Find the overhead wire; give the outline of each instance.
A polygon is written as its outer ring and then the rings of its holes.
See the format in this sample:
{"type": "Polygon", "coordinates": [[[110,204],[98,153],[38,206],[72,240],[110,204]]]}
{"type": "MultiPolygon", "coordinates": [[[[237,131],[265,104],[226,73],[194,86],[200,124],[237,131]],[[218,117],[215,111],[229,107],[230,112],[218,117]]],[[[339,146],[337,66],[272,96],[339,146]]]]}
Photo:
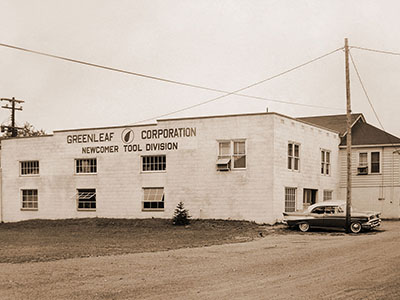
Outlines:
{"type": "Polygon", "coordinates": [[[348,48],[353,49],[357,49],[372,52],[384,54],[386,54],[400,56],[400,54],[399,52],[395,52],[382,50],[368,48],[356,46],[351,46],[348,48]]]}
{"type": "MultiPolygon", "coordinates": [[[[47,53],[2,43],[0,43],[0,46],[30,53],[53,58],[70,62],[84,65],[88,66],[126,74],[145,78],[164,82],[183,86],[205,90],[227,94],[225,96],[233,95],[260,100],[286,104],[318,108],[338,110],[340,109],[338,108],[301,103],[295,102],[275,99],[263,97],[244,94],[240,94],[239,92],[231,92],[224,90],[202,86],[194,84],[173,80],[149,75],[136,72],[129,71],[121,69],[88,62],[47,53]]],[[[251,87],[285,74],[296,69],[323,58],[343,48],[339,48],[296,67],[276,75],[272,77],[248,86],[237,91],[241,91],[251,87]]],[[[205,101],[204,104],[211,102],[211,101],[205,101]]],[[[220,99],[220,98],[214,100],[213,101],[220,99]]]]}
{"type": "Polygon", "coordinates": [[[392,141],[389,135],[386,131],[375,109],[373,105],[370,97],[362,80],[361,76],[357,67],[354,59],[351,53],[351,51],[349,51],[350,58],[360,84],[368,102],[377,120],[383,131],[384,131],[389,142],[396,150],[397,152],[397,148],[392,141]]]}
{"type": "Polygon", "coordinates": [[[145,122],[160,118],[181,112],[187,110],[206,104],[210,103],[231,95],[235,95],[240,92],[273,79],[298,69],[332,54],[343,49],[343,47],[339,48],[318,57],[301,64],[294,67],[262,80],[234,91],[228,93],[196,104],[177,110],[150,118],[138,121],[132,124],[136,124],[145,122]]]}

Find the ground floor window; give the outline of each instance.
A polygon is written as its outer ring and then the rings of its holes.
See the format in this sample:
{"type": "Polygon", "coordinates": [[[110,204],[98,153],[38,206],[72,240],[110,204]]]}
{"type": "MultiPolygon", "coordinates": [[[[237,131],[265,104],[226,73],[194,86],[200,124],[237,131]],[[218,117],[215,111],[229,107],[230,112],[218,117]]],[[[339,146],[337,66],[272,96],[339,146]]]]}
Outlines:
{"type": "Polygon", "coordinates": [[[96,210],[96,189],[78,189],[77,192],[77,209],[80,210],[96,210]]]}
{"type": "Polygon", "coordinates": [[[22,205],[21,209],[24,210],[37,210],[38,208],[38,190],[36,189],[25,189],[23,190],[22,191],[22,205]]]}
{"type": "Polygon", "coordinates": [[[296,188],[288,187],[286,187],[285,190],[285,212],[294,212],[296,209],[296,188]]]}
{"type": "Polygon", "coordinates": [[[143,205],[142,210],[147,211],[163,211],[164,209],[164,199],[165,201],[164,192],[164,188],[143,188],[144,192],[143,205]]]}
{"type": "Polygon", "coordinates": [[[323,193],[323,200],[325,201],[329,201],[333,199],[332,197],[333,191],[331,190],[324,190],[323,193]]]}

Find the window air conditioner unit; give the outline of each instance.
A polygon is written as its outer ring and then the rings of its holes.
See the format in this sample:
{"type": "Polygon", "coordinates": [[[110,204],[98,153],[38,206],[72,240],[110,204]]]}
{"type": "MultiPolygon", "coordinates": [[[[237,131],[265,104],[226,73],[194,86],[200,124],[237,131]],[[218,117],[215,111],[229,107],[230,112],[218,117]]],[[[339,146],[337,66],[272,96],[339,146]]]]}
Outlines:
{"type": "Polygon", "coordinates": [[[222,158],[218,159],[216,164],[217,168],[217,171],[229,171],[230,169],[230,158],[222,158]]]}
{"type": "Polygon", "coordinates": [[[367,175],[368,173],[368,167],[366,166],[364,167],[358,167],[358,175],[367,175]]]}

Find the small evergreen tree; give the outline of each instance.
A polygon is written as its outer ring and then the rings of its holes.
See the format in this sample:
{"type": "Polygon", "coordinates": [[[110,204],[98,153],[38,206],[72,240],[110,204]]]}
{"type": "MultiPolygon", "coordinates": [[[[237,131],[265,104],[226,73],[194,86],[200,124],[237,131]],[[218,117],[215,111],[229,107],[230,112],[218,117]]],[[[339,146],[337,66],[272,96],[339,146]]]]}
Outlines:
{"type": "Polygon", "coordinates": [[[173,225],[188,225],[190,222],[190,216],[188,210],[185,209],[184,206],[183,202],[179,202],[175,210],[173,220],[173,225]]]}

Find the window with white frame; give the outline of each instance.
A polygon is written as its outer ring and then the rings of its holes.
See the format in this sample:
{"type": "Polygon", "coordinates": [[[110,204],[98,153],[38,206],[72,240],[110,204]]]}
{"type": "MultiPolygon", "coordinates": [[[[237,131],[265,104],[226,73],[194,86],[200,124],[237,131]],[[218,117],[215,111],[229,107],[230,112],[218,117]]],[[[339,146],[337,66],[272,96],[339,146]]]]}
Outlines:
{"type": "Polygon", "coordinates": [[[76,174],[90,174],[97,173],[97,159],[95,158],[91,158],[87,159],[75,159],[75,170],[76,174]]]}
{"type": "Polygon", "coordinates": [[[329,201],[333,199],[333,197],[332,199],[333,191],[331,190],[324,190],[323,193],[323,201],[329,201]]]}
{"type": "Polygon", "coordinates": [[[331,152],[327,150],[321,150],[321,174],[326,175],[330,175],[330,164],[331,166],[330,157],[331,156],[330,154],[331,152]]]}
{"type": "Polygon", "coordinates": [[[77,195],[76,193],[77,203],[77,209],[80,210],[96,210],[96,189],[90,188],[92,189],[77,189],[77,195]]]}
{"type": "Polygon", "coordinates": [[[371,173],[380,173],[380,152],[371,152],[371,173]]]}
{"type": "Polygon", "coordinates": [[[39,173],[39,161],[35,160],[36,161],[20,161],[20,175],[24,176],[29,175],[38,175],[39,173]]]}
{"type": "Polygon", "coordinates": [[[381,163],[380,161],[381,157],[381,153],[378,151],[374,151],[372,152],[360,152],[358,158],[358,175],[377,174],[381,173],[381,163]]]}
{"type": "Polygon", "coordinates": [[[23,189],[22,192],[22,202],[21,209],[24,210],[38,210],[38,190],[36,189],[23,189]]]}
{"type": "Polygon", "coordinates": [[[163,211],[164,209],[164,199],[165,201],[164,192],[164,188],[143,188],[144,194],[142,210],[145,211],[163,211]]]}
{"type": "Polygon", "coordinates": [[[299,153],[300,155],[300,145],[296,143],[290,142],[288,144],[288,169],[291,170],[297,171],[299,170],[300,158],[299,153]]]}
{"type": "Polygon", "coordinates": [[[218,141],[218,151],[217,170],[222,171],[227,171],[231,169],[246,169],[246,145],[245,141],[241,140],[232,140],[230,141],[218,141]]]}
{"type": "Polygon", "coordinates": [[[296,209],[296,193],[297,189],[292,187],[285,187],[285,212],[294,212],[296,209]]]}
{"type": "Polygon", "coordinates": [[[142,156],[142,171],[145,172],[164,171],[166,170],[166,156],[164,155],[156,155],[152,156],[142,156]]]}
{"type": "Polygon", "coordinates": [[[246,168],[246,151],[245,142],[243,141],[233,141],[233,168],[237,169],[238,168],[246,168]]]}

